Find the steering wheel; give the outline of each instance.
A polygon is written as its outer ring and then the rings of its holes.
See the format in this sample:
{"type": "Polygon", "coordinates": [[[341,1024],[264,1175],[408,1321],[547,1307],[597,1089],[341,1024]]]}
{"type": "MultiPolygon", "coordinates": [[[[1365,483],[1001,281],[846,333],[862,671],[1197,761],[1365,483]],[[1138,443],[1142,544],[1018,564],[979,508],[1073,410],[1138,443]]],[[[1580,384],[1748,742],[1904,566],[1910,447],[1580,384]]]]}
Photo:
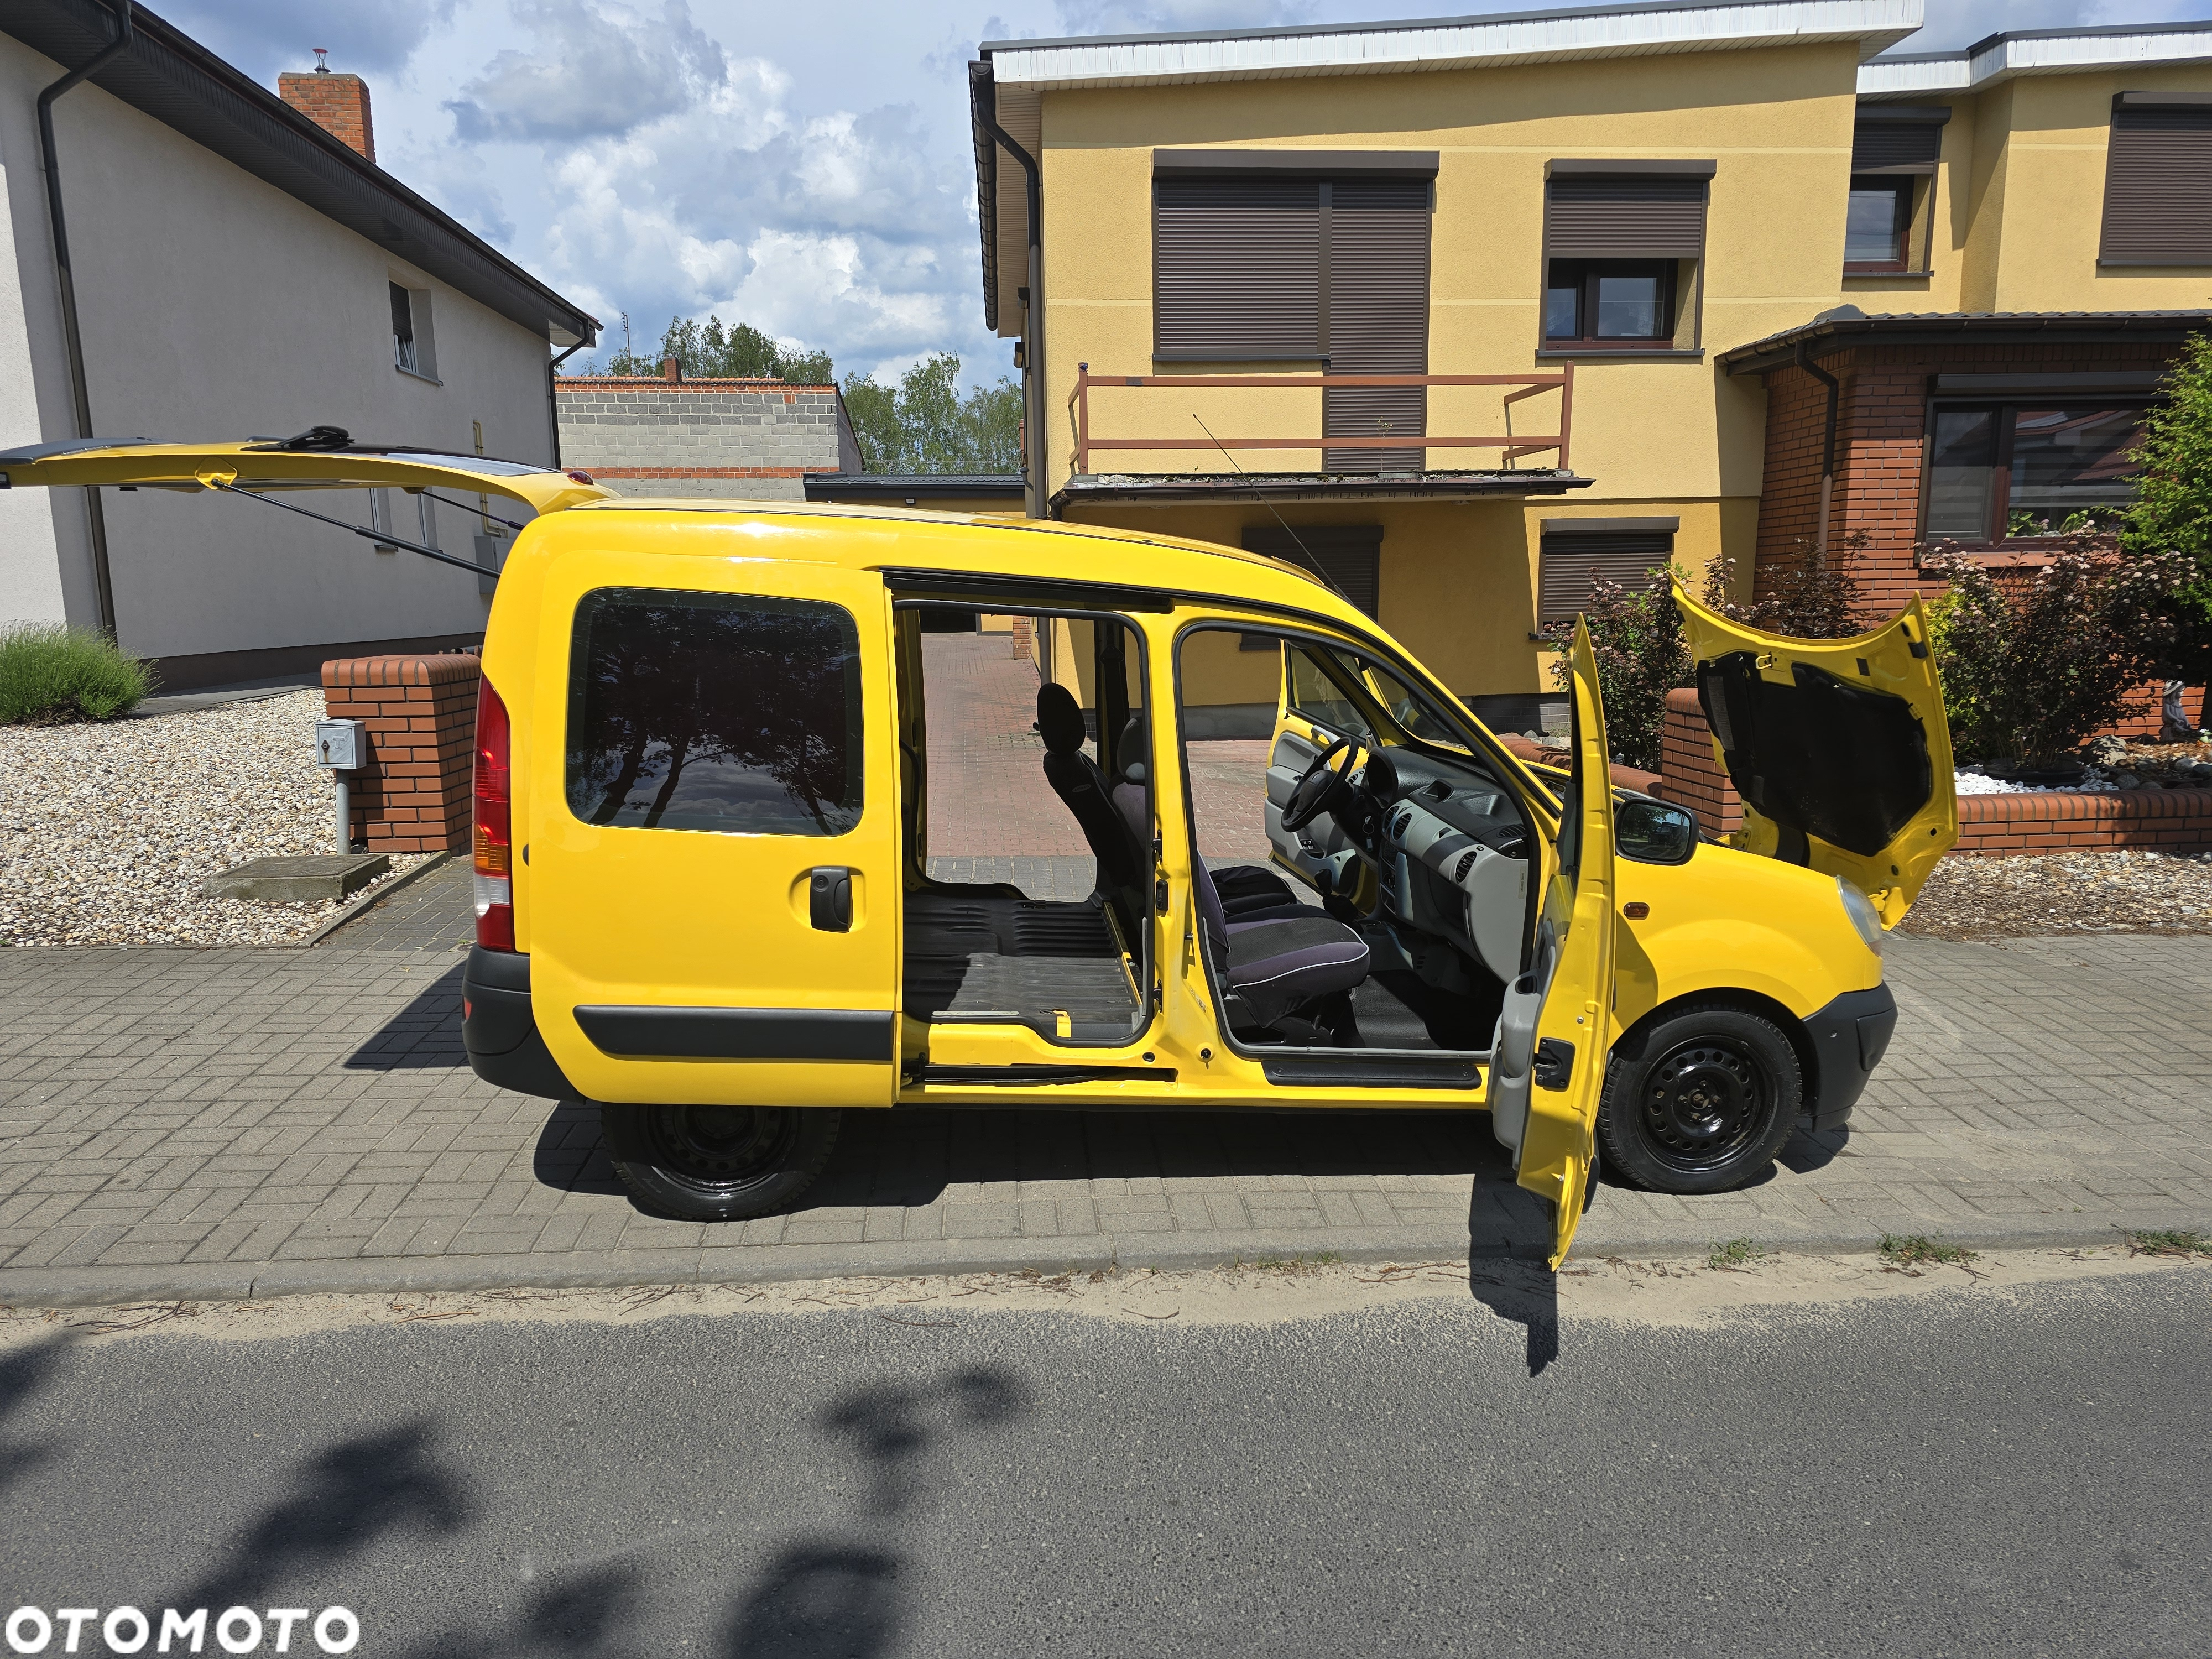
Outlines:
{"type": "Polygon", "coordinates": [[[1282,812],[1281,827],[1291,833],[1303,830],[1318,816],[1349,794],[1350,787],[1346,780],[1352,768],[1352,755],[1355,747],[1352,738],[1342,737],[1329,745],[1301,774],[1282,812]],[[1342,763],[1334,772],[1329,769],[1330,762],[1342,756],[1342,763]]]}

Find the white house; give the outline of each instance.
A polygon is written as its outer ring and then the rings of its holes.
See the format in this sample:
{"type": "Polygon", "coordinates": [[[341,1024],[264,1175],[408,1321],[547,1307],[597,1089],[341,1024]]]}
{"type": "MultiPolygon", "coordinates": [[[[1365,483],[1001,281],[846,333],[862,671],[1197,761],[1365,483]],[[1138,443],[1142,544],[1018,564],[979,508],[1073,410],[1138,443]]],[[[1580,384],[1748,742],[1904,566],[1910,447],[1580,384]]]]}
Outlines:
{"type": "MultiPolygon", "coordinates": [[[[595,320],[375,165],[368,87],[349,75],[287,74],[281,99],[130,0],[12,0],[0,18],[0,450],[90,435],[188,439],[281,436],[328,423],[361,439],[543,463],[558,460],[550,353],[593,343],[595,320]],[[43,154],[39,103],[51,92],[51,156],[43,154]]],[[[292,672],[333,656],[453,647],[481,638],[492,582],[234,496],[111,489],[0,494],[0,620],[54,620],[112,628],[126,648],[157,659],[169,690],[292,672]]],[[[394,534],[421,540],[426,527],[445,550],[474,557],[488,525],[476,512],[398,496],[380,505],[394,534]]],[[[357,523],[372,518],[365,494],[337,491],[311,504],[357,523]]]]}

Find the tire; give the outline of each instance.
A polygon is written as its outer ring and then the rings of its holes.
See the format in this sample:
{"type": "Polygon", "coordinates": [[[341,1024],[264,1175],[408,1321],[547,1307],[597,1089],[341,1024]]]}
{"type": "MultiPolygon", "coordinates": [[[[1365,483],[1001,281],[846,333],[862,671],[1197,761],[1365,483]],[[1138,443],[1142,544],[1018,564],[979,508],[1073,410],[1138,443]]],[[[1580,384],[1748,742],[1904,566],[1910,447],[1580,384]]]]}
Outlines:
{"type": "Polygon", "coordinates": [[[1768,1170],[1795,1127],[1802,1104],[1802,1074],[1796,1051],[1774,1022],[1740,1008],[1721,1004],[1693,1004],[1632,1032],[1613,1049],[1601,1098],[1597,1129],[1604,1158],[1616,1172],[1647,1189],[1685,1195],[1733,1190],[1768,1170]]]}
{"type": "Polygon", "coordinates": [[[602,1128],[617,1173],[641,1206],[658,1214],[693,1221],[735,1221],[769,1214],[794,1200],[817,1177],[836,1142],[841,1114],[833,1109],[604,1104],[601,1108],[602,1128]]]}

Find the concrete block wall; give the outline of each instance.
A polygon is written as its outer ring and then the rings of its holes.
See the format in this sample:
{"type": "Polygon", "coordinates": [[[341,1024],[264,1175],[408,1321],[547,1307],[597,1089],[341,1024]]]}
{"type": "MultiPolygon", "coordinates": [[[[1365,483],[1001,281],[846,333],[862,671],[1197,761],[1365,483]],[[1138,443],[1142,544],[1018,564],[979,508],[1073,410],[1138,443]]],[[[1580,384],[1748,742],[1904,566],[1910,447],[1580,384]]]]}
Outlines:
{"type": "Polygon", "coordinates": [[[806,475],[861,470],[860,453],[837,387],[766,380],[692,380],[591,376],[555,380],[562,461],[623,495],[803,501],[806,475]]]}
{"type": "Polygon", "coordinates": [[[358,718],[368,721],[371,765],[352,775],[352,837],[379,854],[469,850],[472,834],[472,769],[475,720],[482,663],[475,654],[456,654],[389,656],[325,661],[321,669],[328,714],[333,718],[358,718]]]}

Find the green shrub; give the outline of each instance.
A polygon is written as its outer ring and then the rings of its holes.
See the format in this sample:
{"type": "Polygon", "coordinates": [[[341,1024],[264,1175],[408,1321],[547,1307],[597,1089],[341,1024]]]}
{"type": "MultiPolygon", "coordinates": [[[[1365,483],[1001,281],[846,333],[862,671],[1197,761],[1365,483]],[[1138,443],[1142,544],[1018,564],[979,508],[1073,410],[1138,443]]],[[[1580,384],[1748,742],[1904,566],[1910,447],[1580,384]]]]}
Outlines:
{"type": "Polygon", "coordinates": [[[2140,475],[2136,500],[2128,508],[2119,531],[2120,546],[2130,555],[2180,554],[2187,559],[2189,569],[2164,606],[2174,626],[2165,648],[2167,662],[2193,683],[2212,676],[2212,339],[2195,335],[2175,360],[2147,417],[2142,442],[2131,456],[2140,475]]]}
{"type": "Polygon", "coordinates": [[[52,723],[80,716],[106,721],[129,713],[154,689],[154,672],[145,662],[121,650],[110,638],[95,630],[52,623],[17,623],[0,627],[0,723],[52,723]]]}
{"type": "Polygon", "coordinates": [[[1951,585],[1930,625],[1954,751],[1961,762],[2048,762],[2063,757],[2093,734],[2110,728],[2172,646],[2176,629],[2172,601],[2189,578],[2192,562],[2184,552],[2122,552],[2091,537],[2059,539],[2050,562],[2027,579],[2004,579],[1944,542],[1923,558],[1923,568],[1951,585]]]}

